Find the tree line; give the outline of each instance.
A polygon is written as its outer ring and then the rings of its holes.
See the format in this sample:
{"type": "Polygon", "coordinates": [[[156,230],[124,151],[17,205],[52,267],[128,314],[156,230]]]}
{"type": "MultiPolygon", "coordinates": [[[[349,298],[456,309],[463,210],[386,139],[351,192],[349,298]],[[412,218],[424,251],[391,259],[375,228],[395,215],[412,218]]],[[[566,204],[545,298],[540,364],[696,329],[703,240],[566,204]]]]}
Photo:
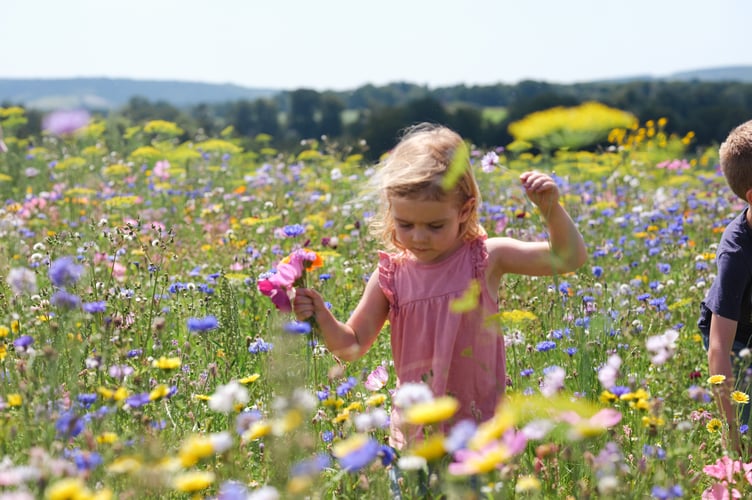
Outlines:
{"type": "MultiPolygon", "coordinates": [[[[365,155],[373,160],[393,146],[401,129],[415,122],[428,121],[445,123],[478,146],[489,147],[508,144],[512,139],[508,131],[509,124],[533,112],[559,106],[570,107],[589,101],[597,101],[609,106],[633,113],[642,123],[663,117],[667,119],[669,131],[682,134],[693,131],[698,144],[707,145],[719,143],[735,125],[752,118],[752,83],[648,80],[624,82],[583,83],[567,85],[533,81],[483,86],[460,85],[436,89],[408,83],[395,83],[383,86],[366,85],[351,91],[318,91],[304,88],[283,92],[273,97],[199,105],[181,108],[164,101],[153,102],[143,97],[133,97],[120,110],[100,112],[123,127],[156,119],[174,121],[185,131],[186,139],[197,135],[214,136],[231,127],[236,137],[252,139],[260,134],[271,135],[271,145],[280,148],[293,148],[305,139],[319,139],[323,136],[342,144],[366,143],[365,155]]],[[[19,135],[39,133],[42,112],[27,109],[28,122],[19,135]]]]}

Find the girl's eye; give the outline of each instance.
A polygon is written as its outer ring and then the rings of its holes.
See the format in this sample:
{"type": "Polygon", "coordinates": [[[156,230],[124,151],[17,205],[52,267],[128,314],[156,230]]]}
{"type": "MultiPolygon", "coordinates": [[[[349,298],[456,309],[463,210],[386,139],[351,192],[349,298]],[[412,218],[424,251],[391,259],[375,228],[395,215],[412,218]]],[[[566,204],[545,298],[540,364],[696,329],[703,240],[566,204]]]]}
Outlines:
{"type": "Polygon", "coordinates": [[[443,225],[429,225],[430,229],[435,230],[439,230],[443,228],[443,225]]]}
{"type": "Polygon", "coordinates": [[[401,223],[397,226],[403,229],[410,229],[412,226],[412,224],[407,224],[401,223]]]}

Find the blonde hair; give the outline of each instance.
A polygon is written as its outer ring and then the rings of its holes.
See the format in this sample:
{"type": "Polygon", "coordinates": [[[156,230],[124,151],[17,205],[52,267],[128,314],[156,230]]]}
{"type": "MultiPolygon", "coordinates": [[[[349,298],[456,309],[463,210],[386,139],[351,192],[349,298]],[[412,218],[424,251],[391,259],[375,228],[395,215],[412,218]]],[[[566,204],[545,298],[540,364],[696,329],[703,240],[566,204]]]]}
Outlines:
{"type": "Polygon", "coordinates": [[[747,201],[746,192],[752,188],[752,119],[734,128],[729,134],[726,140],[721,145],[719,151],[721,169],[731,190],[743,200],[747,201]]]}
{"type": "Polygon", "coordinates": [[[391,213],[391,199],[397,197],[425,201],[456,201],[458,207],[462,207],[470,200],[470,215],[460,226],[460,238],[471,240],[486,233],[479,221],[478,207],[481,201],[481,195],[471,167],[468,148],[459,134],[444,126],[427,123],[421,123],[404,130],[400,141],[381,163],[371,182],[379,196],[379,209],[370,222],[371,234],[382,241],[388,249],[405,249],[397,240],[395,226],[391,213]]]}

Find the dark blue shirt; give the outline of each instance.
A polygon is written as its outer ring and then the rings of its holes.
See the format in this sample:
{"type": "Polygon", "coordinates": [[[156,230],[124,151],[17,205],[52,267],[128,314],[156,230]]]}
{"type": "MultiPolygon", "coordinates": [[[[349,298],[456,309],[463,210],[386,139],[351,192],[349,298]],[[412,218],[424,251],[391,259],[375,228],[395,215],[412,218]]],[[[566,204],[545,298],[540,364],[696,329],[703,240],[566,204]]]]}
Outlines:
{"type": "Polygon", "coordinates": [[[749,346],[752,335],[752,231],[746,222],[747,207],[725,228],[716,253],[717,271],[716,276],[701,304],[701,314],[697,325],[704,334],[709,335],[710,323],[712,313],[738,322],[735,340],[749,346]]]}

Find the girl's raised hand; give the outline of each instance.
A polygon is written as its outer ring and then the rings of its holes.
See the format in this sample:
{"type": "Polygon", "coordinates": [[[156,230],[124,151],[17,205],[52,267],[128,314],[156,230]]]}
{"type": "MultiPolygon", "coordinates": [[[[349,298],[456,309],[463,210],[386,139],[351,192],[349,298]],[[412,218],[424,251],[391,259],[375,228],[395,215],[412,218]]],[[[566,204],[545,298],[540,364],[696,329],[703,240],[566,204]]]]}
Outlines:
{"type": "Polygon", "coordinates": [[[529,199],[537,206],[538,206],[545,216],[550,208],[554,206],[559,201],[559,190],[554,180],[549,175],[539,172],[531,171],[520,174],[520,180],[529,199]]]}

